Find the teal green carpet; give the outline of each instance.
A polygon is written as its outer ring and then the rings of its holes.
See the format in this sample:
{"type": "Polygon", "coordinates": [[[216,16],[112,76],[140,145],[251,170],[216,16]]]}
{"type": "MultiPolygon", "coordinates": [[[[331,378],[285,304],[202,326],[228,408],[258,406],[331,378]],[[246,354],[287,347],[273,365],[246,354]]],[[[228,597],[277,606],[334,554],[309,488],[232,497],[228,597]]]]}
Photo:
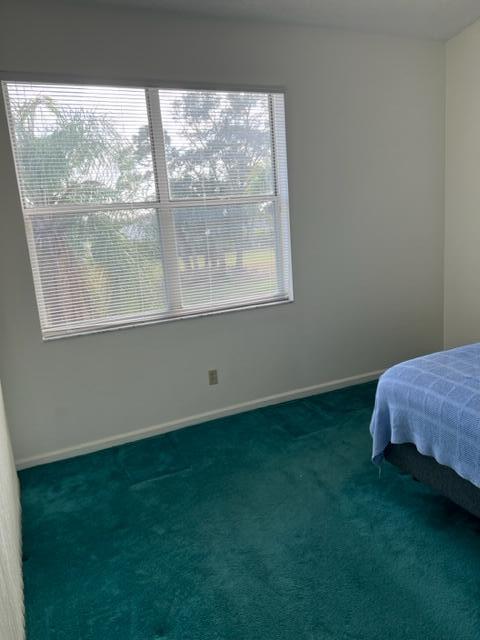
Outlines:
{"type": "Polygon", "coordinates": [[[369,424],[375,387],[372,383],[225,418],[151,439],[22,472],[26,603],[28,640],[467,640],[480,638],[480,529],[478,521],[385,463],[381,478],[370,462],[369,424]]]}

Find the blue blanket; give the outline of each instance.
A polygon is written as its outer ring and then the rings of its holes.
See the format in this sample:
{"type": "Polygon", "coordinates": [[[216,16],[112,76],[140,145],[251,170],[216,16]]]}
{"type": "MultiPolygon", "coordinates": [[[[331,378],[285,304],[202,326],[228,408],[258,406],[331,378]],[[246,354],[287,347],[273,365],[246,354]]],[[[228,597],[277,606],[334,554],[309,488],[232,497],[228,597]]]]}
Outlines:
{"type": "Polygon", "coordinates": [[[413,443],[420,453],[433,457],[441,464],[451,467],[462,477],[480,487],[480,343],[417,358],[392,367],[381,376],[378,385],[375,406],[370,429],[373,439],[373,461],[380,464],[385,449],[389,443],[413,443]]]}

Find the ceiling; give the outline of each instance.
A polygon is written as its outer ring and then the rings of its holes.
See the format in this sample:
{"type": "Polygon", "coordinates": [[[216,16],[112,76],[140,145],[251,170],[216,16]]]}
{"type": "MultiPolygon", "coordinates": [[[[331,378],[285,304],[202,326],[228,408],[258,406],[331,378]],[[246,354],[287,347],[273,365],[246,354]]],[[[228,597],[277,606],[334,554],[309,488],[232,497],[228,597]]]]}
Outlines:
{"type": "MultiPolygon", "coordinates": [[[[121,5],[135,7],[146,7],[179,12],[186,14],[279,21],[393,34],[440,39],[447,39],[456,34],[466,26],[480,17],[480,0],[89,0],[98,4],[121,5]]],[[[86,0],[70,0],[71,2],[80,3],[86,0]]]]}

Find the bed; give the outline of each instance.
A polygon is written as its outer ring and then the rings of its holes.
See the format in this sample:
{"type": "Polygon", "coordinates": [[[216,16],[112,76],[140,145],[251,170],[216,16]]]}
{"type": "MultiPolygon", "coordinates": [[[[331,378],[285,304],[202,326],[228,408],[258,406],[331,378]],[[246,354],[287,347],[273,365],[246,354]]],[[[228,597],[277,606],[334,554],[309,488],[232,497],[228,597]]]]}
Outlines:
{"type": "Polygon", "coordinates": [[[379,380],[370,430],[373,438],[372,460],[379,465],[386,459],[417,479],[428,484],[475,515],[480,518],[480,343],[478,343],[410,360],[392,367],[383,374],[379,380]]]}

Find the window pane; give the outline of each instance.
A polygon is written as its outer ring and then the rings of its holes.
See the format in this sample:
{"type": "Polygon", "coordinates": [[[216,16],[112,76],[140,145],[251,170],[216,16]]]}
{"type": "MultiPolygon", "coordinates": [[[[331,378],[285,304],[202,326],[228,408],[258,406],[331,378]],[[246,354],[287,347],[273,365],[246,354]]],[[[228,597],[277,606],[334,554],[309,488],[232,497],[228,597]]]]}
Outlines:
{"type": "Polygon", "coordinates": [[[143,89],[20,83],[7,83],[13,143],[24,207],[47,207],[82,203],[135,202],[147,201],[156,198],[145,93],[143,89]]]}
{"type": "Polygon", "coordinates": [[[182,303],[185,308],[221,306],[268,298],[279,294],[276,263],[277,259],[274,223],[274,206],[271,201],[259,204],[235,205],[224,207],[210,206],[188,207],[177,209],[174,214],[177,248],[181,285],[182,303]]]}
{"type": "Polygon", "coordinates": [[[272,151],[272,139],[269,98],[267,94],[231,92],[160,90],[160,98],[170,195],[173,199],[268,195],[274,195],[274,186],[272,151]]]}
{"type": "Polygon", "coordinates": [[[110,87],[48,83],[2,82],[32,265],[43,338],[47,339],[142,323],[292,299],[284,97],[281,93],[110,87]]]}
{"type": "Polygon", "coordinates": [[[81,214],[36,214],[27,219],[33,247],[32,260],[39,296],[42,324],[47,333],[62,330],[120,323],[127,318],[141,315],[143,319],[148,319],[149,314],[157,314],[165,310],[164,276],[161,256],[157,213],[152,210],[120,210],[81,214]]]}

